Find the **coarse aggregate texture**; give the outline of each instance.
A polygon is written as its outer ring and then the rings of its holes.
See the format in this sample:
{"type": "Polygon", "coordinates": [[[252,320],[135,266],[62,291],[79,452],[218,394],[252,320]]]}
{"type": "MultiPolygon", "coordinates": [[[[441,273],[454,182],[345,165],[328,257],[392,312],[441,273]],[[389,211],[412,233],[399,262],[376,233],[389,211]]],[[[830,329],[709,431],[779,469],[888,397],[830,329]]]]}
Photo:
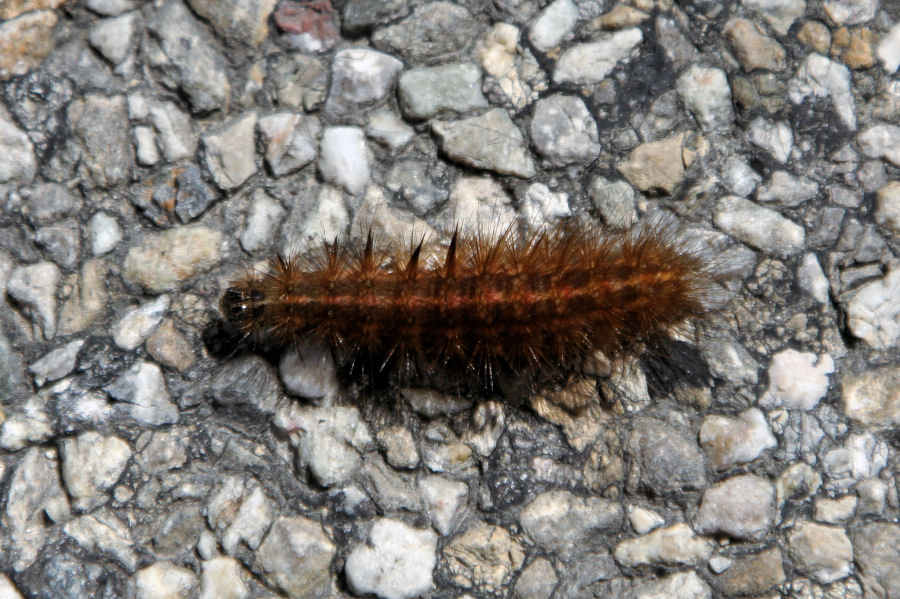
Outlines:
{"type": "Polygon", "coordinates": [[[8,0],[0,12],[0,596],[38,598],[513,598],[518,599],[791,597],[900,599],[900,5],[895,0],[324,0],[8,0]],[[420,233],[447,239],[455,227],[537,226],[559,218],[584,218],[616,231],[660,216],[680,223],[716,266],[721,309],[682,335],[688,355],[663,368],[647,368],[652,360],[592,368],[562,385],[508,396],[458,395],[394,384],[380,390],[342,378],[328,352],[305,346],[281,356],[234,354],[217,334],[217,301],[234,275],[278,251],[372,230],[384,238],[420,233]]]}

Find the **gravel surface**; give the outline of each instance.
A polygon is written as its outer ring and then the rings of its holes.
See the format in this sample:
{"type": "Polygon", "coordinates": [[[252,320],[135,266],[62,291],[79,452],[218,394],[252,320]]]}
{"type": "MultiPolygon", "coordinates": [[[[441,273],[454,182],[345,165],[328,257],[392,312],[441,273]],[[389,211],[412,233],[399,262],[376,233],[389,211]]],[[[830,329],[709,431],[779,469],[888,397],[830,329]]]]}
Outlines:
{"type": "Polygon", "coordinates": [[[458,3],[415,0],[8,0],[0,9],[0,598],[506,598],[515,599],[779,597],[900,599],[900,4],[893,0],[462,0],[458,3]],[[233,355],[212,342],[219,297],[234,274],[274,253],[374,227],[388,236],[518,222],[533,227],[565,217],[588,218],[612,230],[626,229],[663,211],[682,223],[717,265],[722,307],[684,340],[711,375],[662,376],[631,362],[520,398],[446,395],[432,389],[392,388],[380,392],[340,379],[330,354],[310,348],[280,356],[233,355]]]}

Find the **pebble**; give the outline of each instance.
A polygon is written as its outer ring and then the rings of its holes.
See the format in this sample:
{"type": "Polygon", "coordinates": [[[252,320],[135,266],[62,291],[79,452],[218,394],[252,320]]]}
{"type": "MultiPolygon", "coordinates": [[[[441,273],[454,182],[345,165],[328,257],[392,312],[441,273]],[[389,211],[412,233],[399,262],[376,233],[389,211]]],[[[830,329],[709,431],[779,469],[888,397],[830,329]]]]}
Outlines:
{"type": "Polygon", "coordinates": [[[578,7],[570,0],[554,0],[543,9],[532,24],[529,30],[529,38],[535,48],[542,52],[547,52],[556,46],[573,31],[579,17],[578,7]]]}
{"type": "Polygon", "coordinates": [[[133,12],[116,17],[101,20],[91,28],[88,34],[88,39],[91,45],[96,49],[108,60],[114,65],[118,65],[124,61],[131,52],[133,38],[136,26],[136,16],[133,12]]]}
{"type": "Polygon", "coordinates": [[[16,465],[10,477],[5,509],[8,537],[11,547],[11,564],[15,571],[21,572],[34,562],[47,540],[49,523],[62,523],[70,518],[69,502],[59,480],[59,465],[55,450],[37,447],[27,449],[16,465]]]}
{"type": "Polygon", "coordinates": [[[875,222],[895,234],[900,234],[900,181],[891,181],[879,188],[876,193],[877,199],[877,208],[875,212],[875,222]]]}
{"type": "Polygon", "coordinates": [[[158,326],[156,330],[146,341],[146,349],[153,359],[164,366],[183,372],[189,369],[194,363],[197,357],[197,352],[194,346],[183,336],[177,331],[171,320],[166,319],[158,326]]]}
{"type": "Polygon", "coordinates": [[[329,570],[335,551],[335,547],[319,523],[301,516],[283,516],[275,520],[262,543],[256,556],[256,564],[269,582],[286,593],[292,599],[326,599],[331,591],[331,576],[329,570]]]}
{"type": "Polygon", "coordinates": [[[247,45],[258,46],[268,37],[269,30],[267,24],[268,18],[276,4],[276,0],[189,0],[190,6],[205,20],[210,23],[219,35],[227,38],[232,37],[247,45]]]}
{"type": "Polygon", "coordinates": [[[254,550],[258,549],[278,512],[278,507],[253,480],[234,475],[223,477],[210,497],[206,510],[208,523],[216,533],[222,543],[222,548],[229,554],[233,554],[244,545],[254,550]]]}
{"type": "MultiPolygon", "coordinates": [[[[12,122],[0,116],[0,148],[4,156],[4,160],[0,162],[0,183],[10,182],[26,184],[31,182],[36,172],[36,160],[32,143],[27,134],[21,130],[12,122]]],[[[44,204],[43,200],[40,204],[44,204]]]]}
{"type": "Polygon", "coordinates": [[[730,126],[734,119],[731,92],[725,72],[720,69],[692,65],[678,78],[676,86],[678,94],[685,106],[694,116],[703,130],[707,130],[730,126]]]}
{"type": "Polygon", "coordinates": [[[380,109],[371,114],[365,130],[366,135],[385,146],[392,152],[397,152],[407,145],[415,136],[415,130],[387,109],[380,109]]]}
{"type": "Polygon", "coordinates": [[[75,100],[68,106],[67,117],[74,132],[82,142],[85,150],[83,167],[94,184],[100,187],[110,187],[129,180],[134,159],[128,121],[128,113],[125,97],[120,95],[109,97],[93,94],[86,94],[83,98],[75,100]]]}
{"type": "Polygon", "coordinates": [[[504,527],[480,523],[471,527],[464,533],[456,537],[443,549],[444,561],[451,581],[463,588],[477,590],[483,593],[494,595],[502,593],[510,586],[513,578],[524,562],[525,554],[521,546],[504,527]]]}
{"type": "Polygon", "coordinates": [[[331,49],[340,40],[336,23],[337,15],[330,3],[314,3],[290,1],[280,3],[274,14],[275,21],[281,31],[285,32],[285,38],[292,47],[304,53],[323,52],[331,49]]]}
{"type": "Polygon", "coordinates": [[[592,180],[588,193],[594,207],[599,213],[606,225],[613,229],[620,229],[625,230],[630,229],[635,219],[635,190],[626,182],[621,180],[615,181],[598,176],[592,180]]]}
{"type": "Polygon", "coordinates": [[[751,10],[755,10],[761,13],[763,17],[779,35],[785,36],[796,19],[802,16],[806,10],[806,0],[743,0],[743,5],[751,10]]]}
{"type": "Polygon", "coordinates": [[[524,530],[534,542],[563,556],[570,556],[585,550],[593,537],[602,532],[609,533],[621,529],[624,521],[623,509],[620,504],[605,499],[592,497],[582,498],[562,489],[542,493],[524,507],[518,518],[524,530]]]}
{"type": "Polygon", "coordinates": [[[657,141],[643,143],[632,150],[627,159],[616,165],[617,170],[640,190],[649,192],[661,190],[667,194],[674,192],[684,178],[686,170],[693,162],[690,152],[686,150],[687,133],[682,132],[657,141]]]}
{"type": "Polygon", "coordinates": [[[769,387],[758,402],[766,408],[779,407],[801,410],[810,410],[816,407],[829,388],[828,376],[835,371],[835,362],[829,354],[818,355],[807,352],[800,352],[790,348],[778,352],[773,356],[768,371],[769,387]]]}
{"type": "Polygon", "coordinates": [[[900,126],[885,124],[876,124],[861,132],[857,137],[857,143],[864,154],[872,158],[882,158],[896,166],[900,166],[900,126]]]}
{"type": "Polygon", "coordinates": [[[849,494],[835,499],[830,499],[826,497],[816,497],[814,505],[815,520],[832,524],[838,524],[852,518],[858,503],[857,495],[849,494]]]}
{"type": "Polygon", "coordinates": [[[857,119],[854,99],[851,90],[851,79],[849,69],[845,66],[816,53],[810,55],[800,67],[789,83],[789,97],[793,103],[799,104],[809,95],[821,98],[830,97],[834,109],[844,126],[851,130],[855,130],[857,126],[857,119]]]}
{"type": "Polygon", "coordinates": [[[190,570],[176,565],[167,561],[158,561],[140,570],[135,575],[133,581],[136,599],[154,599],[185,598],[195,596],[199,589],[199,582],[195,574],[190,570]]]}
{"type": "Polygon", "coordinates": [[[498,230],[513,226],[517,219],[517,215],[511,204],[511,199],[504,188],[495,178],[488,176],[461,176],[456,179],[451,189],[449,201],[445,206],[442,223],[444,231],[450,231],[459,226],[461,231],[477,232],[478,223],[495,222],[498,230]]]}
{"type": "Polygon", "coordinates": [[[16,451],[34,445],[38,445],[46,442],[54,436],[54,423],[48,411],[49,405],[38,396],[32,396],[17,408],[19,409],[7,417],[0,427],[0,447],[9,451],[16,451]]]}
{"type": "Polygon", "coordinates": [[[712,579],[713,585],[725,596],[762,596],[774,587],[783,583],[786,579],[783,563],[783,555],[777,546],[759,552],[740,556],[731,564],[729,568],[712,579]]]}
{"type": "Polygon", "coordinates": [[[175,423],[179,418],[179,409],[171,400],[160,368],[155,364],[145,361],[138,361],[127,371],[115,379],[106,389],[107,393],[114,398],[129,405],[119,406],[119,411],[141,424],[152,426],[158,426],[175,423]]]}
{"type": "Polygon", "coordinates": [[[874,18],[879,7],[879,0],[827,0],[822,4],[826,15],[835,23],[841,25],[858,25],[869,21],[874,18]]]}
{"type": "Polygon", "coordinates": [[[900,525],[895,523],[877,522],[870,522],[860,526],[853,534],[854,557],[858,567],[858,572],[867,596],[881,596],[890,599],[896,599],[897,591],[900,587],[900,525]]]}
{"type": "Polygon", "coordinates": [[[696,434],[684,427],[671,425],[663,421],[647,417],[643,417],[636,420],[626,447],[627,451],[631,456],[627,485],[632,490],[644,489],[659,497],[674,492],[705,488],[707,482],[704,455],[697,442],[696,434]]]}
{"type": "Polygon", "coordinates": [[[812,252],[808,252],[803,256],[797,270],[797,282],[800,288],[817,301],[823,304],[828,303],[830,285],[823,271],[816,255],[812,252]]]}
{"type": "Polygon", "coordinates": [[[243,579],[241,563],[234,558],[223,556],[201,561],[201,586],[199,599],[249,599],[251,595],[250,587],[243,579]]]}
{"type": "Polygon", "coordinates": [[[776,211],[760,206],[746,199],[735,196],[727,196],[719,201],[714,216],[714,223],[719,229],[754,248],[779,257],[790,257],[801,251],[804,245],[805,233],[803,227],[782,216],[776,211]]]}
{"type": "Polygon", "coordinates": [[[753,169],[750,166],[744,158],[737,156],[732,156],[726,160],[720,175],[724,183],[733,194],[742,197],[746,197],[751,194],[758,184],[762,181],[762,177],[753,169]]]}
{"type": "Polygon", "coordinates": [[[557,193],[551,192],[549,188],[542,183],[534,183],[527,188],[520,203],[520,212],[523,219],[532,230],[537,230],[549,223],[571,216],[567,194],[561,192],[557,193]]]}
{"type": "Polygon", "coordinates": [[[46,383],[58,380],[68,375],[75,367],[79,351],[85,342],[82,338],[71,342],[46,354],[28,367],[32,374],[36,385],[40,387],[46,383]]]}
{"type": "Polygon", "coordinates": [[[850,574],[853,560],[853,548],[850,540],[842,528],[803,521],[797,524],[788,535],[788,552],[795,567],[802,573],[810,576],[820,583],[828,584],[846,577],[850,574]]]}
{"type": "Polygon", "coordinates": [[[482,93],[482,74],[480,68],[473,63],[449,63],[434,67],[407,70],[399,78],[397,90],[399,103],[404,115],[411,119],[427,119],[446,112],[465,113],[489,107],[487,101],[482,93]]]}
{"type": "Polygon", "coordinates": [[[712,591],[706,582],[695,573],[691,571],[670,574],[657,580],[636,585],[628,596],[637,599],[654,599],[664,597],[670,599],[711,599],[712,591]]]}
{"type": "Polygon", "coordinates": [[[620,541],[614,551],[615,560],[623,566],[631,568],[647,565],[657,567],[695,566],[705,561],[712,553],[714,546],[712,542],[696,535],[686,523],[677,523],[665,528],[659,528],[645,535],[620,541]]]}
{"type": "Polygon", "coordinates": [[[393,56],[367,48],[347,48],[336,53],[332,62],[330,89],[325,107],[327,113],[332,116],[354,116],[365,105],[377,102],[387,96],[404,64],[393,56]]]}
{"type": "Polygon", "coordinates": [[[48,262],[42,262],[37,264],[17,267],[12,270],[6,285],[6,291],[26,312],[27,316],[42,333],[44,338],[48,340],[55,336],[57,308],[56,294],[61,274],[59,269],[55,264],[48,262]]]}
{"type": "Polygon", "coordinates": [[[412,469],[419,464],[419,456],[412,433],[405,427],[401,425],[394,425],[378,431],[376,438],[383,450],[388,463],[396,468],[412,469]]]}
{"type": "Polygon", "coordinates": [[[453,121],[432,121],[432,130],[438,138],[441,149],[450,159],[472,167],[524,178],[529,178],[535,175],[534,163],[528,152],[521,132],[503,109],[496,108],[488,111],[482,115],[453,121]]]}
{"type": "Polygon", "coordinates": [[[16,18],[0,20],[0,82],[15,76],[23,75],[40,65],[55,46],[53,32],[59,18],[53,10],[37,10],[24,13],[16,18]]]}
{"type": "Polygon", "coordinates": [[[147,126],[138,126],[134,128],[134,132],[136,151],[136,158],[139,164],[143,166],[152,166],[158,163],[160,159],[160,155],[155,142],[153,130],[147,126]]]}
{"type": "Polygon", "coordinates": [[[167,0],[153,10],[148,18],[147,26],[155,43],[150,46],[148,56],[150,64],[159,69],[185,93],[194,112],[203,113],[224,108],[230,96],[230,84],[225,66],[226,61],[203,32],[201,27],[181,1],[167,0]]]}
{"type": "Polygon", "coordinates": [[[876,54],[888,73],[895,73],[900,65],[900,21],[898,21],[882,38],[877,47],[876,54]]]}
{"type": "Polygon", "coordinates": [[[323,399],[327,401],[337,396],[339,388],[337,377],[337,369],[330,351],[320,347],[304,348],[302,355],[297,351],[291,350],[284,353],[279,363],[279,375],[288,393],[300,397],[312,399],[323,399]]]}
{"type": "Polygon", "coordinates": [[[858,374],[846,374],[842,382],[842,399],[845,415],[855,422],[863,426],[888,427],[900,425],[900,368],[883,367],[862,372],[858,374]]]}
{"type": "Polygon", "coordinates": [[[276,415],[276,426],[286,432],[296,435],[296,442],[298,457],[301,465],[308,468],[319,485],[326,487],[332,487],[348,481],[360,467],[362,463],[362,454],[374,448],[374,442],[365,423],[361,418],[358,409],[349,407],[337,407],[323,408],[292,406],[287,413],[276,415]]]}
{"type": "Polygon", "coordinates": [[[433,179],[436,174],[431,164],[423,161],[413,160],[402,160],[394,163],[386,178],[385,185],[389,190],[399,194],[402,198],[413,210],[417,215],[424,215],[435,205],[439,202],[447,199],[449,192],[445,189],[434,184],[433,179]]]}
{"type": "Polygon", "coordinates": [[[779,162],[783,164],[787,162],[790,156],[793,145],[793,134],[789,124],[785,121],[772,122],[760,116],[751,123],[748,132],[748,138],[755,145],[767,151],[779,162]]]}
{"type": "Polygon", "coordinates": [[[577,85],[590,85],[600,83],[622,62],[629,58],[635,50],[643,41],[643,34],[639,28],[629,28],[605,36],[597,41],[573,45],[562,54],[555,65],[553,80],[556,84],[569,83],[577,85]]]}
{"type": "Polygon", "coordinates": [[[522,570],[516,581],[513,598],[518,599],[549,599],[559,581],[551,563],[546,559],[539,557],[522,570]]]}
{"type": "Polygon", "coordinates": [[[273,175],[280,177],[298,170],[315,159],[318,139],[321,133],[321,125],[318,117],[286,112],[282,112],[260,118],[258,124],[265,148],[264,155],[267,164],[273,175]]]}
{"type": "Polygon", "coordinates": [[[257,116],[255,112],[250,112],[228,122],[215,133],[208,134],[203,137],[204,161],[216,184],[224,191],[232,190],[240,186],[257,171],[255,159],[255,130],[257,123],[257,116]]]}
{"type": "Polygon", "coordinates": [[[436,563],[437,535],[429,530],[413,528],[400,521],[383,517],[375,520],[366,542],[356,545],[347,556],[344,572],[351,590],[358,594],[372,593],[383,599],[410,599],[428,592],[433,586],[433,573],[436,563]]]}
{"type": "Polygon", "coordinates": [[[363,129],[356,127],[329,127],[324,130],[320,147],[320,159],[318,163],[319,171],[325,180],[343,188],[352,195],[361,195],[365,190],[370,178],[370,170],[367,149],[363,129]]]}
{"type": "Polygon", "coordinates": [[[418,483],[418,489],[424,503],[426,512],[436,530],[443,536],[449,536],[462,521],[465,515],[466,501],[468,494],[468,487],[464,482],[454,481],[442,476],[430,475],[420,479],[418,483]]]}
{"type": "Polygon", "coordinates": [[[894,491],[890,488],[888,483],[881,479],[868,479],[860,482],[857,486],[857,491],[859,498],[858,508],[857,513],[861,516],[873,516],[880,517],[884,516],[884,512],[888,501],[888,495],[894,491]]]}
{"type": "Polygon", "coordinates": [[[82,331],[94,324],[105,314],[107,295],[106,283],[107,269],[103,260],[98,259],[86,260],[78,275],[70,295],[63,305],[59,320],[59,333],[65,335],[82,331]]]}
{"type": "Polygon", "coordinates": [[[258,356],[248,355],[229,361],[220,368],[209,384],[209,393],[218,404],[225,406],[251,406],[266,414],[274,414],[281,396],[277,378],[268,362],[258,356]]]}
{"type": "Polygon", "coordinates": [[[144,473],[151,475],[158,474],[180,468],[187,462],[188,439],[185,435],[185,431],[172,428],[168,430],[157,430],[150,433],[145,433],[139,440],[140,451],[136,457],[136,462],[144,473]]]}
{"type": "Polygon", "coordinates": [[[784,171],[774,171],[768,183],[767,183],[758,190],[757,199],[764,202],[773,202],[785,206],[795,206],[818,196],[819,190],[818,184],[806,178],[798,178],[784,171]]]}
{"type": "Polygon", "coordinates": [[[416,491],[409,478],[397,473],[392,469],[378,456],[373,456],[366,460],[363,466],[355,478],[362,486],[368,496],[383,513],[396,513],[400,510],[420,514],[423,510],[423,504],[420,496],[416,491]]]}
{"type": "Polygon", "coordinates": [[[104,508],[68,521],[63,528],[64,533],[72,538],[87,551],[93,553],[109,554],[129,572],[134,572],[138,564],[138,555],[133,548],[133,539],[129,527],[111,512],[104,508]]]}
{"type": "Polygon", "coordinates": [[[733,18],[726,23],[723,30],[730,45],[735,55],[747,73],[758,69],[773,71],[780,71],[785,69],[787,65],[785,50],[776,40],[765,34],[764,30],[755,23],[747,19],[733,18]]]}
{"type": "Polygon", "coordinates": [[[716,470],[725,470],[739,464],[751,462],[756,459],[765,451],[778,445],[762,412],[756,408],[750,408],[733,418],[719,415],[712,415],[705,418],[699,431],[699,442],[716,470]]]}
{"type": "Polygon", "coordinates": [[[757,541],[766,538],[775,523],[775,488],[770,481],[754,474],[742,474],[720,481],[705,491],[695,519],[695,528],[702,534],[723,535],[736,539],[757,541]]]}
{"type": "Polygon", "coordinates": [[[142,344],[154,331],[168,311],[170,300],[169,295],[162,295],[157,298],[127,312],[123,316],[113,328],[113,339],[116,345],[122,349],[133,350],[142,344]]]}
{"type": "Polygon", "coordinates": [[[128,282],[152,293],[161,293],[175,289],[181,284],[209,268],[218,261],[221,255],[222,233],[202,226],[176,226],[159,234],[149,234],[144,236],[140,243],[130,248],[125,259],[123,276],[128,282]]]}
{"type": "Polygon", "coordinates": [[[530,136],[537,150],[552,166],[564,166],[570,164],[586,164],[592,162],[601,150],[598,135],[597,125],[582,99],[576,96],[557,94],[536,101],[530,127],[530,136]]]}
{"type": "Polygon", "coordinates": [[[42,183],[34,186],[31,190],[23,189],[23,197],[27,200],[22,212],[33,226],[49,225],[78,213],[82,207],[81,199],[62,185],[55,183],[42,183]]]}
{"type": "Polygon", "coordinates": [[[820,21],[812,20],[808,20],[801,25],[797,32],[797,39],[817,52],[821,54],[827,54],[831,46],[831,33],[828,27],[820,21]]]}
{"type": "Polygon", "coordinates": [[[444,62],[454,56],[464,55],[474,40],[480,36],[481,26],[464,6],[445,1],[423,3],[415,8],[409,16],[393,24],[376,28],[371,37],[372,42],[378,49],[399,54],[410,63],[428,63],[432,64],[444,62]],[[458,32],[466,32],[466,35],[458,35],[458,32]]]}
{"type": "Polygon", "coordinates": [[[626,511],[629,521],[633,530],[640,535],[644,535],[657,528],[665,523],[665,519],[654,511],[633,505],[626,506],[626,511]]]}
{"type": "Polygon", "coordinates": [[[45,255],[64,269],[69,271],[77,264],[80,257],[80,231],[77,223],[73,219],[57,225],[52,225],[40,228],[35,232],[34,239],[36,245],[43,250],[45,255]]]}
{"type": "Polygon", "coordinates": [[[823,455],[821,463],[823,471],[830,478],[828,487],[834,490],[841,491],[851,488],[861,480],[876,477],[886,465],[889,454],[889,450],[885,442],[877,438],[869,432],[850,434],[844,441],[842,445],[828,451],[823,455]]]}
{"type": "Polygon", "coordinates": [[[863,285],[852,297],[847,306],[848,325],[853,335],[865,341],[875,349],[887,349],[900,344],[900,267],[891,270],[882,278],[863,285]]]}
{"type": "Polygon", "coordinates": [[[423,459],[426,466],[430,471],[437,473],[449,472],[454,473],[462,473],[474,466],[475,462],[471,447],[453,438],[449,438],[442,442],[436,442],[428,443],[423,446],[423,459]]]}
{"type": "Polygon", "coordinates": [[[176,104],[145,97],[136,93],[128,95],[128,107],[131,118],[135,120],[149,123],[155,133],[156,137],[154,146],[158,144],[166,161],[175,162],[193,157],[197,142],[197,137],[194,133],[190,118],[187,114],[181,111],[176,104]]]}
{"type": "Polygon", "coordinates": [[[273,236],[279,225],[283,220],[286,212],[282,205],[263,190],[259,189],[253,192],[250,199],[251,203],[240,239],[241,245],[246,252],[253,252],[265,248],[272,243],[273,236]]]}

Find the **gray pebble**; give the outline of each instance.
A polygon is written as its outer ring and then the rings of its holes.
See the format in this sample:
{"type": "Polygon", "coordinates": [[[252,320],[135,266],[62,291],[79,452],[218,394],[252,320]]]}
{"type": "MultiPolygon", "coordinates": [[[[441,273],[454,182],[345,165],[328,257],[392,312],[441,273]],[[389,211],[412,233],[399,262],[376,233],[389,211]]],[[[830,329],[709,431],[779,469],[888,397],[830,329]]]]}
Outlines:
{"type": "Polygon", "coordinates": [[[608,533],[620,530],[624,521],[624,513],[620,504],[601,498],[581,498],[567,491],[557,490],[542,493],[524,507],[519,517],[522,527],[532,540],[547,549],[564,557],[576,555],[588,549],[591,538],[601,532],[608,533]]]}
{"type": "Polygon", "coordinates": [[[695,526],[699,533],[714,535],[719,533],[736,539],[753,540],[761,540],[769,534],[775,522],[775,488],[768,480],[753,474],[743,474],[723,480],[706,490],[696,516],[695,526]]]}
{"type": "Polygon", "coordinates": [[[64,269],[70,270],[77,265],[80,258],[81,242],[81,232],[78,225],[75,221],[69,221],[59,224],[42,227],[35,232],[34,240],[37,246],[43,249],[46,255],[54,262],[64,269]]]}
{"type": "Polygon", "coordinates": [[[5,158],[0,163],[0,183],[11,182],[28,184],[32,180],[36,172],[36,160],[32,143],[28,136],[12,122],[0,116],[0,150],[5,158]]]}
{"type": "Polygon", "coordinates": [[[34,265],[17,267],[12,272],[7,283],[7,293],[23,308],[36,327],[40,328],[45,339],[51,339],[55,336],[56,328],[56,314],[57,310],[56,293],[61,273],[56,265],[48,262],[42,262],[34,265]]]}
{"type": "Polygon", "coordinates": [[[581,98],[559,94],[540,99],[535,105],[530,128],[531,137],[537,150],[551,165],[560,166],[571,164],[586,164],[595,159],[601,150],[596,123],[581,98]]]}
{"type": "Polygon", "coordinates": [[[367,48],[349,48],[339,51],[334,57],[332,63],[330,88],[325,107],[327,114],[337,116],[355,116],[362,106],[376,102],[386,96],[403,66],[402,62],[390,55],[367,48]]]}
{"type": "Polygon", "coordinates": [[[125,96],[108,97],[97,94],[87,94],[82,98],[72,101],[67,110],[67,116],[74,132],[82,142],[85,151],[83,165],[90,180],[98,187],[111,187],[127,181],[130,177],[134,159],[125,96]]]}
{"type": "Polygon", "coordinates": [[[435,67],[407,70],[400,76],[397,93],[401,108],[406,116],[412,119],[427,119],[445,112],[465,113],[480,108],[487,108],[487,102],[481,91],[481,70],[477,65],[470,63],[450,63],[435,67]]]}
{"type": "Polygon", "coordinates": [[[450,2],[439,1],[425,3],[415,8],[412,14],[398,22],[375,30],[371,37],[373,43],[377,48],[399,54],[404,58],[412,62],[439,62],[449,56],[463,54],[478,36],[480,26],[469,11],[464,7],[450,2]],[[464,31],[467,35],[458,35],[464,31]]]}
{"type": "Polygon", "coordinates": [[[454,121],[432,121],[432,129],[438,138],[442,150],[452,159],[473,167],[530,179],[535,173],[534,164],[527,151],[522,133],[514,124],[504,109],[492,109],[482,115],[454,121]]]}
{"type": "Polygon", "coordinates": [[[269,168],[276,177],[283,176],[301,168],[316,158],[318,137],[321,133],[321,127],[318,117],[291,113],[278,113],[260,118],[258,125],[265,145],[264,157],[269,168]]]}
{"type": "Polygon", "coordinates": [[[352,195],[361,195],[365,190],[370,178],[370,171],[368,155],[363,129],[356,127],[329,127],[324,130],[320,146],[319,170],[325,180],[343,188],[352,195]]]}
{"type": "Polygon", "coordinates": [[[643,41],[643,34],[639,28],[629,28],[610,34],[597,41],[574,45],[565,51],[557,62],[553,75],[554,83],[572,83],[578,85],[586,85],[600,83],[621,62],[630,57],[632,53],[643,41]]]}
{"type": "Polygon", "coordinates": [[[182,89],[189,99],[192,109],[196,112],[207,112],[222,108],[230,96],[230,85],[224,65],[226,61],[214,48],[186,7],[178,0],[168,0],[152,10],[147,26],[150,34],[148,46],[148,55],[151,64],[159,69],[182,89]]]}
{"type": "Polygon", "coordinates": [[[743,198],[730,196],[719,201],[714,216],[714,221],[717,227],[737,239],[760,250],[783,258],[794,255],[803,248],[805,233],[802,227],[782,216],[773,210],[759,206],[743,198]]]}
{"type": "MultiPolygon", "coordinates": [[[[317,522],[301,516],[282,516],[274,522],[259,548],[256,558],[256,565],[267,580],[274,586],[282,590],[292,599],[324,599],[330,595],[332,585],[329,568],[335,552],[335,546],[317,522]]],[[[402,564],[395,564],[398,569],[402,569],[402,564]]]]}
{"type": "Polygon", "coordinates": [[[63,346],[48,353],[28,367],[33,376],[36,385],[41,386],[47,382],[55,381],[68,375],[75,367],[78,354],[85,341],[80,339],[69,342],[63,346]]]}
{"type": "Polygon", "coordinates": [[[115,326],[113,332],[113,339],[117,346],[126,350],[133,350],[145,341],[152,333],[162,320],[169,308],[170,299],[168,295],[161,295],[159,297],[125,313],[115,326]]]}
{"type": "Polygon", "coordinates": [[[206,166],[218,186],[225,191],[237,188],[256,172],[255,151],[255,131],[257,116],[255,112],[250,112],[228,122],[215,133],[203,137],[206,166]]]}
{"type": "Polygon", "coordinates": [[[240,238],[241,245],[245,251],[250,252],[265,248],[273,242],[278,226],[285,216],[285,211],[282,205],[262,190],[255,190],[251,196],[251,205],[240,238]]]}
{"type": "Polygon", "coordinates": [[[179,418],[179,409],[171,400],[160,368],[151,362],[139,361],[129,370],[115,379],[106,389],[110,396],[128,405],[119,406],[119,412],[144,425],[155,426],[176,423],[179,418]]]}

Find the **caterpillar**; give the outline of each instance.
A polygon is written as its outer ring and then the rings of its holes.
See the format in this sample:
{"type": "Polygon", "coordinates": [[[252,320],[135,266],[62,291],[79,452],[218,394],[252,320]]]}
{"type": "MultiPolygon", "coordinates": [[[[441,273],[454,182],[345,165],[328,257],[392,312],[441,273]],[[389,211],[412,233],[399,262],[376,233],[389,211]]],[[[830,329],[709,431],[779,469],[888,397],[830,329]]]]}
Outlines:
{"type": "Polygon", "coordinates": [[[263,271],[250,270],[227,287],[219,304],[226,321],[247,344],[278,348],[314,343],[330,347],[339,366],[348,371],[368,371],[371,376],[399,376],[402,380],[463,381],[458,387],[497,391],[508,378],[524,378],[536,386],[584,367],[598,352],[612,360],[669,339],[678,328],[708,312],[712,273],[708,258],[684,240],[672,225],[648,224],[627,233],[604,234],[590,224],[565,221],[538,231],[521,232],[511,227],[497,234],[455,232],[445,244],[420,239],[398,248],[375,239],[371,229],[364,239],[324,242],[308,252],[273,257],[263,271]]]}

